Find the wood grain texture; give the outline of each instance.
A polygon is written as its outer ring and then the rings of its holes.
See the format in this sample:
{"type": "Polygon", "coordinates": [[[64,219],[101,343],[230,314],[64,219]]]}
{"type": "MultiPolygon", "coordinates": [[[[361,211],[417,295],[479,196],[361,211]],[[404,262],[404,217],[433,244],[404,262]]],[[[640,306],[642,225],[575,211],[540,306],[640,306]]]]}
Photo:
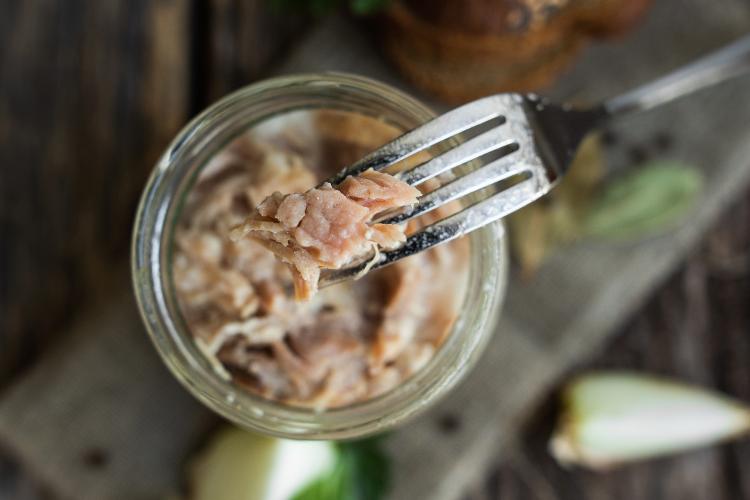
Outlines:
{"type": "Polygon", "coordinates": [[[195,80],[196,90],[200,95],[205,105],[244,85],[248,84],[264,76],[268,69],[283,52],[301,38],[311,21],[304,12],[274,8],[268,0],[200,0],[194,24],[202,39],[196,47],[197,74],[195,80]]]}
{"type": "MultiPolygon", "coordinates": [[[[270,12],[264,0],[233,1],[195,0],[6,0],[0,6],[0,388],[21,369],[32,363],[51,343],[66,335],[66,325],[98,296],[131,288],[122,270],[126,260],[134,211],[140,192],[158,156],[187,118],[227,91],[259,78],[281,48],[293,40],[303,19],[270,12]]],[[[0,500],[36,498],[43,493],[9,461],[0,458],[0,500]]],[[[121,477],[112,463],[104,477],[121,477]]],[[[203,409],[193,409],[187,419],[204,414],[203,409]]],[[[171,393],[179,399],[186,396],[176,386],[171,393]]],[[[137,484],[155,481],[142,473],[137,484]]],[[[28,461],[26,470],[43,477],[28,461]]],[[[131,318],[140,325],[131,306],[131,318]]],[[[143,336],[140,327],[132,334],[143,336]]]]}
{"type": "Polygon", "coordinates": [[[188,38],[189,3],[182,0],[109,0],[102,2],[79,0],[10,0],[3,2],[0,17],[0,191],[0,384],[34,357],[88,299],[107,289],[114,265],[122,261],[128,248],[132,219],[138,195],[159,153],[186,117],[189,62],[185,42],[188,38]]]}
{"type": "Polygon", "coordinates": [[[0,201],[0,384],[33,359],[88,299],[111,287],[111,267],[121,266],[128,249],[133,214],[141,189],[157,158],[187,118],[230,90],[256,80],[298,33],[305,17],[273,12],[264,0],[29,0],[7,0],[0,6],[0,201]]]}
{"type": "MultiPolygon", "coordinates": [[[[670,377],[721,391],[750,404],[750,233],[750,190],[740,202],[735,204],[709,234],[704,243],[670,279],[666,286],[649,299],[647,306],[622,329],[613,343],[588,362],[572,370],[569,376],[591,369],[629,369],[670,377]]],[[[493,468],[483,481],[474,484],[468,496],[470,500],[658,500],[666,499],[697,500],[736,500],[750,497],[750,441],[746,440],[623,467],[606,473],[561,469],[546,452],[546,444],[554,424],[556,392],[551,392],[527,427],[518,453],[501,466],[493,468]]]]}

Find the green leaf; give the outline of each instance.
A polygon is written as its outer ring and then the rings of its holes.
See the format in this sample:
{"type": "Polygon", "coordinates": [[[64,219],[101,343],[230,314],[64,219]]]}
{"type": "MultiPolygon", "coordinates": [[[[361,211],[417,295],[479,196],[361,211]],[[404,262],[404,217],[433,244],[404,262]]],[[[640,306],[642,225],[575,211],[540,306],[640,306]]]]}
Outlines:
{"type": "Polygon", "coordinates": [[[610,238],[624,239],[642,236],[660,231],[679,220],[691,208],[702,185],[702,178],[697,169],[674,162],[658,162],[648,164],[610,184],[603,193],[592,205],[584,223],[585,231],[588,235],[610,238]]]}
{"type": "Polygon", "coordinates": [[[381,448],[379,438],[370,439],[342,444],[342,456],[348,464],[352,480],[351,483],[350,498],[357,500],[378,500],[384,497],[390,485],[390,464],[388,458],[381,448]]]}
{"type": "Polygon", "coordinates": [[[390,463],[388,458],[382,450],[378,437],[364,440],[341,443],[337,444],[338,456],[334,467],[331,472],[315,480],[294,496],[292,500],[382,500],[390,485],[390,463]]]}
{"type": "Polygon", "coordinates": [[[348,499],[347,492],[350,480],[347,476],[348,472],[345,465],[339,456],[337,463],[330,473],[315,480],[294,496],[292,500],[331,500],[348,499]]]}
{"type": "Polygon", "coordinates": [[[389,0],[350,0],[350,4],[352,11],[356,14],[365,15],[374,13],[383,8],[387,4],[389,0]]]}

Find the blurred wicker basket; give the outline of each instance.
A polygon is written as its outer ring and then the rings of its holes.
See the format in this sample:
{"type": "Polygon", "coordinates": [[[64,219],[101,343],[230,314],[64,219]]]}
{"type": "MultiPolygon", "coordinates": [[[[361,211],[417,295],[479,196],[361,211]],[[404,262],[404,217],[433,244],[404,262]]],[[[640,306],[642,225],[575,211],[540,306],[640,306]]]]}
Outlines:
{"type": "Polygon", "coordinates": [[[630,29],[645,13],[653,0],[396,0],[387,10],[384,17],[385,34],[382,41],[386,53],[404,75],[420,88],[448,102],[460,102],[503,91],[534,90],[550,84],[571,62],[580,49],[591,39],[618,35],[630,29]]]}

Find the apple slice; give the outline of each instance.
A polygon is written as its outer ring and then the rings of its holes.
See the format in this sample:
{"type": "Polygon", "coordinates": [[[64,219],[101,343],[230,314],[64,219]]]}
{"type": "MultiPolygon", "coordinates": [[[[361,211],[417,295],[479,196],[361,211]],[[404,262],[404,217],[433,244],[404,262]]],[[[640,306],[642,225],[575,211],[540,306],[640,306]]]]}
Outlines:
{"type": "Polygon", "coordinates": [[[221,499],[244,500],[288,500],[315,479],[331,471],[336,461],[336,449],[333,443],[324,441],[297,441],[271,438],[255,434],[233,427],[228,427],[217,432],[203,452],[195,458],[191,466],[190,485],[190,500],[217,500],[221,499]]]}

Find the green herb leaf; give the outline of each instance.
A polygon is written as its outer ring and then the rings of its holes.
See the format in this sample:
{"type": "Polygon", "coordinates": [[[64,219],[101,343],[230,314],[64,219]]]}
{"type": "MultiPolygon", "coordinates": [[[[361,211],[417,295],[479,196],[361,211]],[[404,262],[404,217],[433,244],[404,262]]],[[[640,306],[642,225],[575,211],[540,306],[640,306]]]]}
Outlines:
{"type": "Polygon", "coordinates": [[[382,451],[378,437],[365,440],[342,444],[342,455],[349,464],[352,481],[351,497],[345,497],[357,500],[378,500],[384,497],[390,485],[390,465],[387,455],[382,451]]]}
{"type": "Polygon", "coordinates": [[[383,499],[390,485],[390,464],[388,458],[382,450],[378,438],[336,444],[338,454],[334,468],[327,474],[315,480],[294,496],[292,500],[378,500],[383,499]]]}
{"type": "Polygon", "coordinates": [[[389,0],[350,0],[351,10],[356,14],[365,15],[374,13],[383,8],[387,4],[389,0]]]}
{"type": "Polygon", "coordinates": [[[642,236],[662,230],[679,219],[691,208],[702,185],[702,178],[697,169],[674,162],[660,162],[648,164],[610,184],[599,198],[592,205],[584,224],[586,233],[593,236],[622,239],[642,236]]]}
{"type": "Polygon", "coordinates": [[[335,466],[330,473],[323,476],[315,480],[294,496],[292,500],[331,500],[348,499],[347,492],[349,488],[350,478],[347,477],[348,473],[347,468],[339,456],[335,466]]]}

